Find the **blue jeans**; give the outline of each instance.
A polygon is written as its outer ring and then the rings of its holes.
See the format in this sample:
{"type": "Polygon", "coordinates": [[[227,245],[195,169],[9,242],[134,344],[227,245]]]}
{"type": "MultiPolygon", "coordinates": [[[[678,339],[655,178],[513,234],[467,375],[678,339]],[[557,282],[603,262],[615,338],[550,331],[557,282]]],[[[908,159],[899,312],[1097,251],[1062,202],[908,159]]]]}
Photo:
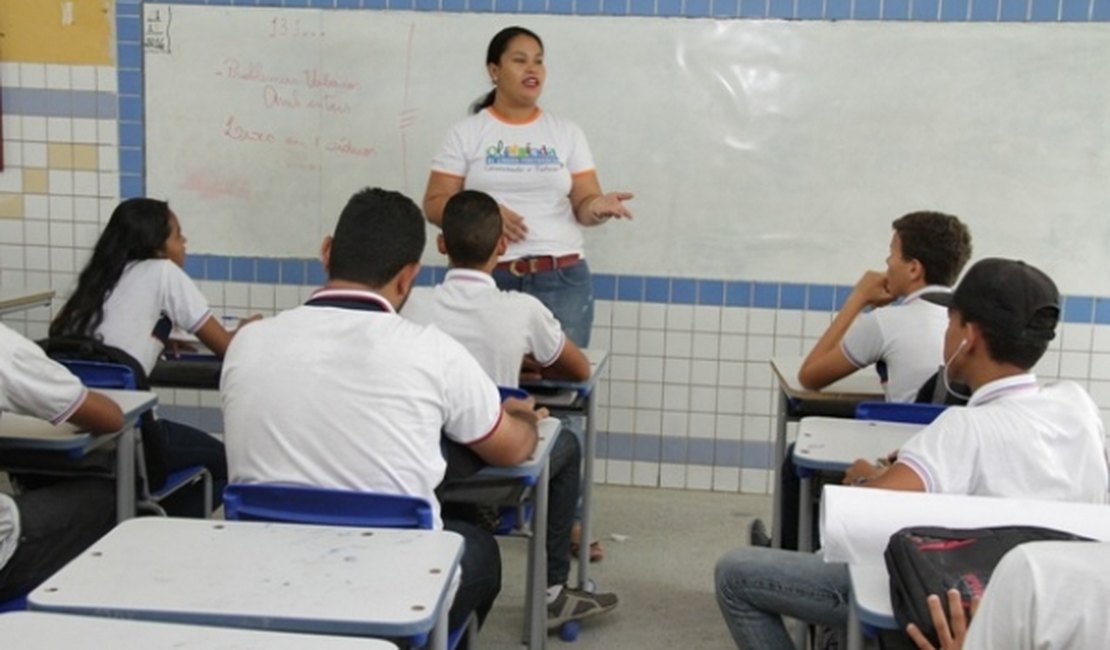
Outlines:
{"type": "Polygon", "coordinates": [[[552,312],[561,325],[568,337],[580,347],[588,347],[594,312],[591,276],[588,264],[583,258],[576,263],[565,268],[526,275],[519,277],[513,275],[507,270],[494,270],[492,274],[499,289],[523,292],[535,296],[552,312]]]}
{"type": "Polygon", "coordinates": [[[775,549],[744,547],[729,552],[718,561],[715,572],[716,595],[719,606],[738,648],[749,650],[793,650],[794,646],[783,624],[782,616],[788,616],[813,624],[844,628],[848,624],[850,581],[847,565],[842,563],[825,563],[820,555],[775,549]]]}

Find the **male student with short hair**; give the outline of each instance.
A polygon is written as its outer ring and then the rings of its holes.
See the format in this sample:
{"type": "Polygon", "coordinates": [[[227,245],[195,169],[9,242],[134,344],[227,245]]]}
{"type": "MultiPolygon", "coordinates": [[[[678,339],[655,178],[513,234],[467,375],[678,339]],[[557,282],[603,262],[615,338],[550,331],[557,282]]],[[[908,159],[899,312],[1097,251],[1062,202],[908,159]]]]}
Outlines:
{"type": "Polygon", "coordinates": [[[285,482],[331,488],[415,495],[430,501],[437,527],[457,532],[465,538],[461,583],[450,611],[449,624],[455,630],[473,610],[483,620],[500,589],[500,554],[491,533],[464,522],[441,519],[434,490],[444,477],[445,463],[440,450],[441,434],[469,448],[491,465],[518,465],[532,453],[537,441],[537,423],[547,412],[534,409],[531,400],[509,400],[502,406],[496,386],[463,346],[435,328],[417,325],[397,315],[413,286],[425,240],[424,221],[418,206],[398,192],[367,188],[353,195],[340,215],[334,234],[326,238],[321,251],[329,281],[304,304],[240,331],[225,355],[221,380],[231,482],[285,482]]]}
{"type": "MultiPolygon", "coordinates": [[[[0,492],[0,601],[7,600],[33,589],[110,530],[116,524],[114,481],[100,478],[70,479],[64,478],[13,497],[0,492]]],[[[119,431],[124,425],[123,413],[109,397],[88,390],[65,368],[47,357],[41,348],[0,323],[0,411],[27,415],[57,423],[67,421],[90,433],[103,434],[119,431]]]]}
{"type": "MultiPolygon", "coordinates": [[[[1103,426],[1096,406],[1081,386],[1067,381],[1040,386],[1030,371],[1054,337],[1060,313],[1058,292],[1050,277],[1021,261],[993,258],[980,261],[971,268],[954,292],[927,294],[922,298],[948,306],[948,324],[944,338],[944,382],[962,381],[973,389],[967,407],[950,408],[900,448],[896,462],[887,470],[862,459],[856,462],[846,475],[846,484],[887,489],[1100,503],[1106,502],[1108,482],[1103,426]]],[[[824,562],[819,555],[762,548],[741,548],[724,555],[716,566],[716,592],[719,605],[738,647],[765,650],[793,648],[781,619],[783,615],[826,626],[845,626],[850,605],[847,565],[824,562]]]]}
{"type": "MultiPolygon", "coordinates": [[[[441,284],[409,301],[401,314],[412,321],[438,327],[466,347],[499,386],[517,388],[524,359],[544,377],[577,380],[588,379],[590,371],[588,359],[569,338],[551,312],[533,295],[499,290],[490,274],[507,245],[496,200],[481,191],[463,191],[451,197],[445,205],[441,233],[436,240],[440,251],[448,255],[451,267],[441,284]]],[[[555,627],[567,621],[594,616],[612,610],[618,603],[614,594],[594,593],[566,586],[570,565],[570,540],[580,488],[581,448],[575,435],[564,428],[553,444],[550,459],[549,502],[547,538],[548,626],[555,627]]]]}

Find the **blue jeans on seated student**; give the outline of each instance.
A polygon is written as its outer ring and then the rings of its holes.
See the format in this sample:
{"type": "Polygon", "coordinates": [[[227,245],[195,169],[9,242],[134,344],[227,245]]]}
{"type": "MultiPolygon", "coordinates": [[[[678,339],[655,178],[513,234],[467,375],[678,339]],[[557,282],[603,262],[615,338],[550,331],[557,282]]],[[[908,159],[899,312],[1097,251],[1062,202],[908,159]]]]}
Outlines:
{"type": "Polygon", "coordinates": [[[520,277],[515,276],[508,270],[494,270],[492,274],[498,288],[531,294],[543,302],[559,321],[568,337],[580,347],[588,347],[593,320],[594,310],[591,275],[588,264],[583,258],[576,263],[565,268],[525,275],[520,277]]]}
{"type": "Polygon", "coordinates": [[[470,523],[444,518],[444,530],[451,531],[459,534],[464,538],[465,544],[460,566],[462,573],[462,579],[449,612],[449,627],[452,631],[461,626],[471,612],[476,612],[480,626],[485,619],[501,589],[501,560],[499,547],[492,534],[470,523]]]}
{"type": "Polygon", "coordinates": [[[821,555],[774,549],[745,547],[727,553],[718,561],[715,572],[716,595],[719,606],[737,646],[745,650],[793,650],[794,646],[785,628],[782,617],[788,616],[813,624],[844,628],[848,623],[850,582],[847,565],[842,563],[826,563],[821,555]]]}
{"type": "MultiPolygon", "coordinates": [[[[168,420],[160,419],[162,448],[165,448],[167,469],[171,472],[197,465],[202,465],[211,473],[213,481],[213,510],[222,505],[222,496],[228,480],[228,473],[225,447],[223,442],[206,432],[184,424],[168,420]]],[[[168,513],[179,516],[203,517],[203,488],[199,485],[187,488],[167,498],[163,504],[168,513]]]]}

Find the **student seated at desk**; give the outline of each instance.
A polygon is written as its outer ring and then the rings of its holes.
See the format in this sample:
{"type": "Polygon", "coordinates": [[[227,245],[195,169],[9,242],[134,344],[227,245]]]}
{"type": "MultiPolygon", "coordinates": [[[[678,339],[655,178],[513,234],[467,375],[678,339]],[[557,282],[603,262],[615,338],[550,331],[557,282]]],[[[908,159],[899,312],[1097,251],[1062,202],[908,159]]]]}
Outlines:
{"type": "Polygon", "coordinates": [[[322,256],[329,280],[307,303],[244,329],[231,343],[223,364],[221,390],[227,433],[231,479],[235,482],[283,482],[332,488],[416,495],[431,502],[437,527],[454,531],[466,538],[461,584],[450,612],[450,627],[455,630],[472,610],[483,620],[500,589],[501,568],[498,544],[489,532],[464,521],[442,520],[434,490],[444,477],[445,463],[440,450],[441,433],[472,450],[490,465],[513,466],[527,459],[537,445],[537,422],[546,416],[546,409],[533,410],[532,400],[501,400],[496,386],[463,346],[434,327],[419,326],[395,314],[413,287],[425,241],[424,219],[416,205],[401,193],[370,188],[355,194],[341,213],[334,234],[324,240],[322,256]]]}
{"type": "MultiPolygon", "coordinates": [[[[971,255],[971,240],[969,230],[957,217],[937,212],[922,211],[907,214],[893,221],[886,272],[868,271],[864,273],[827,329],[804,360],[797,379],[806,389],[819,390],[862,368],[875,364],[888,402],[913,402],[919,391],[943,361],[942,350],[944,332],[947,320],[944,309],[919,298],[926,292],[949,291],[971,255]]],[[[781,547],[797,550],[797,510],[799,486],[790,445],[779,473],[783,514],[781,547]]],[[[761,521],[754,520],[750,536],[752,545],[769,546],[770,540],[761,521]]]]}
{"type": "MultiPolygon", "coordinates": [[[[949,319],[944,338],[945,367],[942,381],[962,380],[973,389],[967,408],[949,409],[900,448],[896,462],[886,470],[867,460],[858,460],[847,473],[845,483],[867,487],[944,493],[1102,503],[1107,499],[1108,478],[1103,426],[1096,406],[1084,390],[1072,381],[1039,386],[1031,370],[1053,340],[1060,312],[1058,291],[1049,276],[1022,262],[991,257],[973,265],[954,292],[924,294],[923,298],[947,306],[949,319]]],[[[793,648],[781,619],[783,615],[826,626],[844,627],[850,606],[848,569],[845,564],[825,563],[819,555],[762,548],[742,548],[725,555],[716,566],[716,597],[735,641],[740,648],[767,650],[793,648]]]]}
{"type": "MultiPolygon", "coordinates": [[[[1105,604],[1110,598],[1110,575],[1103,569],[1110,564],[1110,544],[1086,542],[1033,542],[1018,546],[1005,555],[994,570],[989,584],[978,607],[972,604],[972,619],[968,628],[958,591],[952,590],[947,596],[952,617],[949,622],[940,606],[940,596],[930,596],[929,607],[941,641],[940,650],[1085,650],[1105,647],[1110,637],[1110,618],[1106,615],[1105,604]]],[[[934,646],[911,624],[907,631],[920,650],[935,650],[934,646]]]]}
{"type": "MultiPolygon", "coordinates": [[[[99,478],[56,480],[45,486],[14,496],[0,493],[0,601],[5,601],[31,590],[84,550],[114,526],[116,497],[113,480],[99,478]]],[[[46,357],[41,348],[0,323],[0,411],[31,416],[57,423],[68,421],[91,433],[100,434],[119,431],[125,424],[119,407],[107,397],[87,390],[67,369],[46,357]]]]}
{"type": "MultiPolygon", "coordinates": [[[[174,324],[195,335],[217,355],[222,356],[233,334],[227,331],[211,312],[204,296],[183,270],[187,243],[177,218],[166,202],[145,198],[132,198],[118,204],[78,279],[77,287],[51,324],[50,337],[91,337],[122,350],[138,362],[148,377],[164,349],[174,324]]],[[[213,476],[214,507],[220,503],[227,476],[224,444],[206,432],[172,421],[158,420],[156,446],[144,435],[144,441],[153,449],[144,449],[149,467],[163,468],[171,472],[201,463],[213,476]]],[[[176,503],[176,495],[164,504],[172,514],[196,513],[199,509],[199,486],[188,496],[190,503],[176,503]]]]}
{"type": "MultiPolygon", "coordinates": [[[[486,193],[468,190],[453,195],[446,203],[437,244],[440,252],[448,255],[451,267],[442,284],[408,302],[401,314],[416,323],[435,325],[466,347],[498,385],[515,389],[519,384],[522,360],[530,356],[542,377],[582,381],[589,378],[589,360],[566,334],[551,312],[533,295],[499,290],[490,274],[508,245],[502,227],[502,218],[496,201],[486,193]]],[[[581,448],[575,434],[564,427],[553,445],[550,458],[550,501],[547,537],[548,623],[552,628],[569,621],[598,615],[616,607],[618,598],[614,594],[592,593],[566,586],[570,565],[570,541],[580,489],[581,448]]]]}

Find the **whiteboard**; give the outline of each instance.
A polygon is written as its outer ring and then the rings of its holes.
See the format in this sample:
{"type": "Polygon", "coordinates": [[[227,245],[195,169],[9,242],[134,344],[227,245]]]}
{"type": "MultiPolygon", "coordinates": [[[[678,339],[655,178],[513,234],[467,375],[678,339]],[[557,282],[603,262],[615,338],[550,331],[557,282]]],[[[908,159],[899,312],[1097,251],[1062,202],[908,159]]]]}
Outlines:
{"type": "MultiPolygon", "coordinates": [[[[707,278],[852,283],[864,267],[882,267],[892,219],[915,209],[955,212],[971,226],[976,255],[1023,257],[1050,272],[1066,293],[1110,293],[1110,39],[1102,24],[800,22],[393,12],[147,4],[144,9],[147,193],[171,200],[196,252],[275,257],[313,257],[349,195],[367,184],[399,189],[420,203],[431,159],[450,125],[466,116],[467,105],[490,88],[483,61],[489,37],[506,25],[523,23],[544,37],[548,75],[542,107],[579,123],[588,136],[604,189],[635,191],[634,222],[611,222],[587,232],[587,253],[596,271],[707,278]]],[[[431,245],[425,261],[443,263],[431,245]]]]}

